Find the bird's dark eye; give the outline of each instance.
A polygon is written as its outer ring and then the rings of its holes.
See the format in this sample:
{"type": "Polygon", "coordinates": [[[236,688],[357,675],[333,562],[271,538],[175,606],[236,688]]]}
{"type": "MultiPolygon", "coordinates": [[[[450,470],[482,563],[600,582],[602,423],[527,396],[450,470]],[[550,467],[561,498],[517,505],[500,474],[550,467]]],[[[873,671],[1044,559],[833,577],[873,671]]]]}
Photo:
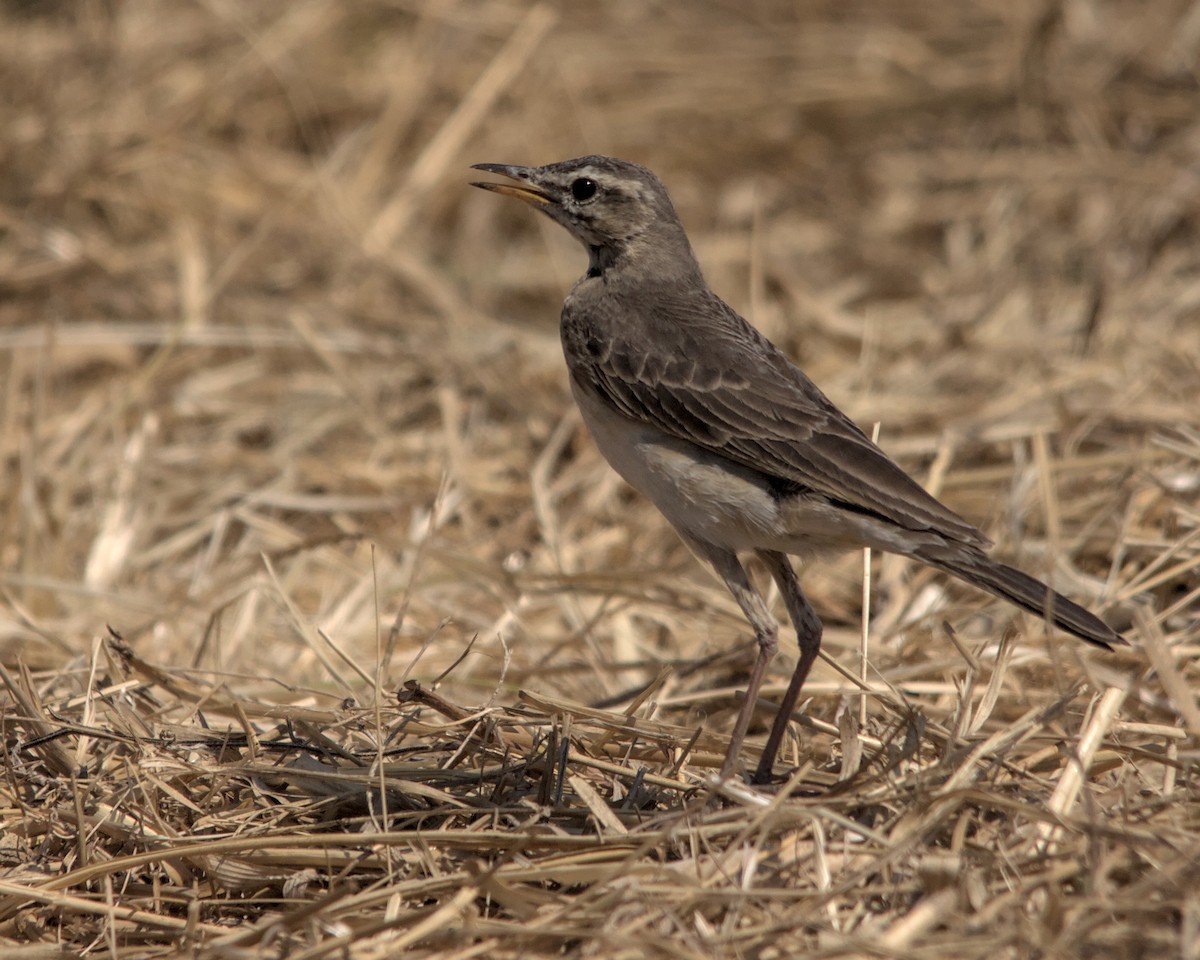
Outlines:
{"type": "Polygon", "coordinates": [[[589,178],[583,178],[575,179],[570,187],[572,195],[576,201],[582,202],[590,199],[595,196],[598,188],[596,182],[589,178]]]}

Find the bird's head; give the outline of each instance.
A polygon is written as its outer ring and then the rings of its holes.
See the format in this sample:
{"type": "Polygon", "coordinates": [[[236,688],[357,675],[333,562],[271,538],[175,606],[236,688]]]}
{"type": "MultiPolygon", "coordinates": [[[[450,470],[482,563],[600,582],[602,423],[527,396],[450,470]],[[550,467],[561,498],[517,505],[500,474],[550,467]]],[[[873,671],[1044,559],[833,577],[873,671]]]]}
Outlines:
{"type": "Polygon", "coordinates": [[[589,273],[595,275],[616,267],[626,274],[669,275],[697,270],[695,258],[665,187],[653,172],[637,163],[601,156],[591,156],[535,167],[498,164],[476,164],[473,168],[509,178],[515,183],[475,182],[474,186],[525,201],[565,227],[590,253],[589,273]]]}

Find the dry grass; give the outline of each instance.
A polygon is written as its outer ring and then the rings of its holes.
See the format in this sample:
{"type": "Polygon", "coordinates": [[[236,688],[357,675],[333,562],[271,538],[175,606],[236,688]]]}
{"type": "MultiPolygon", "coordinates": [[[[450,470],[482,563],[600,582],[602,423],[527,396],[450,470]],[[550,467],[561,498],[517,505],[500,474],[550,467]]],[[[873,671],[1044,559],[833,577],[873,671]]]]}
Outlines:
{"type": "Polygon", "coordinates": [[[1200,957],[1200,670],[1200,7],[1190,2],[781,3],[530,7],[516,2],[6,2],[0,10],[0,641],[5,766],[0,787],[0,948],[6,956],[387,957],[1200,957]],[[1104,612],[1135,641],[1126,652],[1099,654],[944,578],[887,558],[873,562],[870,671],[858,679],[862,558],[803,572],[827,626],[826,652],[785,759],[797,766],[790,794],[721,787],[722,802],[706,803],[751,652],[741,615],[648,506],[617,482],[583,434],[566,392],[554,318],[583,258],[559,229],[466,188],[471,161],[544,162],[591,151],[646,161],[670,184],[713,286],[778,341],[861,423],[882,422],[882,443],[998,541],[998,551],[1104,612]]]}

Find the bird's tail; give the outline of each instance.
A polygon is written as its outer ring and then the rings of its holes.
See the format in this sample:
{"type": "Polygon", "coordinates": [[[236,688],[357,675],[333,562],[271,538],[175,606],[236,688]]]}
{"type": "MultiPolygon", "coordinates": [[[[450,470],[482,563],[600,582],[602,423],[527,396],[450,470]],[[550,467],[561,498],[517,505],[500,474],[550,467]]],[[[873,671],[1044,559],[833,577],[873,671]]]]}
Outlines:
{"type": "Polygon", "coordinates": [[[915,553],[915,558],[934,566],[1042,617],[1062,629],[1088,642],[1107,649],[1128,643],[1125,639],[1088,610],[1056,592],[1039,580],[1015,568],[993,560],[981,551],[959,547],[954,553],[931,550],[915,553]]]}

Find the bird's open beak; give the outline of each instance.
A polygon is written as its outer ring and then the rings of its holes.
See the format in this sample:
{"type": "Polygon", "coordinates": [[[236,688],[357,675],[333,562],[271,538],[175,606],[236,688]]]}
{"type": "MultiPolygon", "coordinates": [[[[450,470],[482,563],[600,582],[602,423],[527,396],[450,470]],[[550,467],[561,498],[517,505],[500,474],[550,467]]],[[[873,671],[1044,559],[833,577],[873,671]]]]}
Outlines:
{"type": "MultiPolygon", "coordinates": [[[[550,204],[554,199],[543,191],[530,185],[516,185],[488,182],[473,182],[471,185],[503,195],[515,197],[531,204],[539,206],[550,204]]],[[[528,181],[532,173],[530,168],[512,165],[484,163],[472,165],[472,169],[493,173],[519,181],[528,181]]]]}

